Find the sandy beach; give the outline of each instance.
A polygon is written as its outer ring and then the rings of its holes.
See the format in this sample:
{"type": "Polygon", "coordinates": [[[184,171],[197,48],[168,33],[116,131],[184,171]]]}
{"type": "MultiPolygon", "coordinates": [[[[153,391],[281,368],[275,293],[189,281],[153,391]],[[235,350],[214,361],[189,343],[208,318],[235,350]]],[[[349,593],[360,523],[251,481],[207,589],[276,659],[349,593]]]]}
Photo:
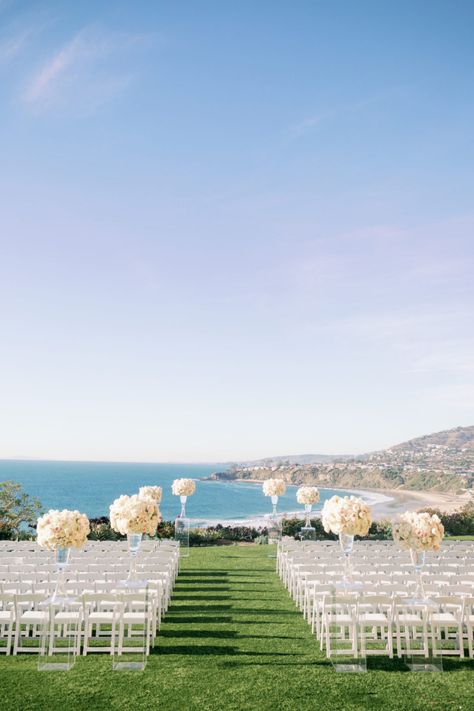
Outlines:
{"type": "MultiPolygon", "coordinates": [[[[470,493],[459,495],[452,493],[429,491],[417,491],[394,489],[366,489],[362,490],[354,489],[341,490],[361,497],[371,505],[374,520],[392,519],[400,513],[409,510],[417,510],[425,508],[434,508],[446,513],[456,511],[474,499],[470,493]]],[[[249,518],[221,519],[209,519],[203,520],[191,519],[193,527],[209,527],[220,525],[234,527],[238,526],[263,527],[267,525],[269,514],[263,513],[249,518]]],[[[291,511],[278,511],[280,517],[304,519],[304,512],[299,509],[291,511]]],[[[321,512],[316,510],[312,515],[316,518],[320,516],[321,512]]],[[[251,479],[252,483],[261,483],[261,481],[251,479]]],[[[249,484],[249,480],[244,479],[238,480],[249,484]]]]}

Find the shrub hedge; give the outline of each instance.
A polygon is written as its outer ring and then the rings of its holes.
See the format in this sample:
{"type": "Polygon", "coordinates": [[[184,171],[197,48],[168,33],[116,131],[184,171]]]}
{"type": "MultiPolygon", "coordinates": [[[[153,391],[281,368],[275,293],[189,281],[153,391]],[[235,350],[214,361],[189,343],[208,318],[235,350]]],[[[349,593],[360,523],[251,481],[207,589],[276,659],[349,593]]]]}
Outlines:
{"type": "MultiPolygon", "coordinates": [[[[246,526],[233,527],[220,525],[204,528],[191,528],[190,533],[190,546],[203,546],[229,542],[262,542],[268,534],[266,527],[257,528],[246,526]]],[[[474,504],[470,503],[460,510],[453,513],[443,513],[435,509],[427,509],[431,514],[436,513],[440,518],[445,528],[446,535],[455,536],[474,535],[474,504]]],[[[88,539],[95,540],[123,540],[127,537],[117,533],[111,528],[109,518],[103,517],[90,519],[91,531],[88,539]]],[[[368,533],[367,539],[388,540],[392,538],[392,525],[389,520],[373,522],[368,533]]],[[[283,535],[298,538],[304,523],[301,519],[289,519],[285,518],[282,522],[283,535]]],[[[316,540],[333,540],[337,538],[334,534],[326,533],[319,518],[315,518],[310,521],[316,532],[316,540]]],[[[164,521],[159,524],[157,531],[157,538],[172,538],[174,534],[174,521],[164,521]]],[[[13,533],[4,529],[1,537],[12,539],[17,537],[13,533]]],[[[35,539],[34,533],[22,532],[20,538],[25,539],[35,539]]]]}

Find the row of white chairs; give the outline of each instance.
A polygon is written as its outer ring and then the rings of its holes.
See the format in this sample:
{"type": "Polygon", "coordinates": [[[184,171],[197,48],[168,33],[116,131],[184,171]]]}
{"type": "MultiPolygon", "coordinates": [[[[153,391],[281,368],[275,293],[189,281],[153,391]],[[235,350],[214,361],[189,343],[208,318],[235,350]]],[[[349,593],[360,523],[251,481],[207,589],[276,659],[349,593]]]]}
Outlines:
{"type": "Polygon", "coordinates": [[[129,567],[129,554],[122,542],[96,542],[72,556],[65,573],[64,591],[70,601],[59,606],[54,604],[45,605],[45,600],[50,599],[56,587],[57,572],[51,553],[47,554],[37,547],[11,544],[0,547],[0,652],[17,654],[21,652],[40,652],[46,621],[52,636],[49,647],[50,651],[73,633],[75,653],[103,652],[120,655],[127,651],[127,643],[146,636],[146,654],[150,650],[170,601],[173,587],[179,571],[179,545],[172,541],[162,545],[154,541],[146,541],[146,545],[137,557],[135,569],[136,577],[147,581],[146,586],[128,590],[124,585],[129,567]]]}
{"type": "Polygon", "coordinates": [[[417,604],[416,599],[420,576],[414,572],[408,552],[399,550],[392,542],[357,542],[353,556],[352,577],[353,591],[335,594],[344,575],[345,566],[338,542],[297,541],[283,538],[278,547],[277,570],[289,593],[304,616],[328,656],[334,652],[329,631],[336,618],[342,635],[347,634],[354,649],[366,648],[369,641],[374,644],[372,653],[393,655],[394,646],[399,656],[403,656],[416,645],[426,651],[428,644],[440,649],[440,654],[454,654],[463,657],[467,646],[469,656],[473,658],[474,590],[474,546],[467,542],[445,544],[439,556],[429,555],[423,580],[424,597],[430,600],[430,604],[417,604]]]}
{"type": "Polygon", "coordinates": [[[111,593],[84,593],[73,602],[56,606],[52,603],[45,606],[45,596],[40,593],[30,593],[14,595],[4,594],[0,596],[0,638],[6,643],[0,648],[7,656],[13,651],[14,656],[20,652],[29,653],[41,653],[45,626],[48,625],[49,647],[50,654],[63,648],[60,643],[72,636],[74,652],[85,656],[89,653],[98,652],[121,655],[127,650],[127,642],[140,635],[146,638],[145,648],[148,655],[159,628],[159,615],[156,596],[145,590],[135,590],[131,592],[117,591],[111,593]]]}

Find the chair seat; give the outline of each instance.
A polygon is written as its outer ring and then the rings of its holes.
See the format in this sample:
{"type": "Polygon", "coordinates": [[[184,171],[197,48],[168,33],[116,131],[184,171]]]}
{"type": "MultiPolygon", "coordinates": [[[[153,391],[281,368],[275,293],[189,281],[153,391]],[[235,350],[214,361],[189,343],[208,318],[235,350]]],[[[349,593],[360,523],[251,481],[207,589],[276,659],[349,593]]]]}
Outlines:
{"type": "Polygon", "coordinates": [[[123,617],[125,622],[131,622],[144,623],[146,620],[146,616],[144,612],[127,612],[129,613],[124,613],[123,617]]]}
{"type": "Polygon", "coordinates": [[[414,614],[406,613],[407,614],[402,614],[398,616],[399,621],[402,622],[410,623],[412,623],[410,622],[422,624],[422,620],[418,615],[414,614]]]}
{"type": "Polygon", "coordinates": [[[433,613],[432,616],[432,620],[437,622],[441,622],[452,623],[457,624],[458,621],[456,617],[453,613],[446,612],[444,613],[433,613]]]}
{"type": "Polygon", "coordinates": [[[331,615],[331,622],[336,625],[344,623],[350,623],[352,624],[354,620],[353,619],[350,615],[346,614],[336,614],[336,613],[331,615]]]}
{"type": "Polygon", "coordinates": [[[20,619],[20,623],[31,623],[29,624],[37,623],[39,624],[45,622],[48,618],[48,613],[40,611],[26,611],[21,614],[20,619]]]}
{"type": "Polygon", "coordinates": [[[79,611],[75,611],[71,610],[66,612],[58,612],[54,617],[55,621],[64,623],[69,622],[77,622],[81,619],[81,615],[79,611]]]}
{"type": "Polygon", "coordinates": [[[93,612],[88,615],[89,620],[95,622],[112,622],[118,618],[117,613],[113,612],[93,612]]]}
{"type": "Polygon", "coordinates": [[[387,616],[382,613],[364,613],[359,616],[360,622],[371,622],[383,624],[388,624],[389,621],[387,616]]]}
{"type": "Polygon", "coordinates": [[[0,624],[14,620],[14,615],[13,611],[0,611],[0,624]]]}

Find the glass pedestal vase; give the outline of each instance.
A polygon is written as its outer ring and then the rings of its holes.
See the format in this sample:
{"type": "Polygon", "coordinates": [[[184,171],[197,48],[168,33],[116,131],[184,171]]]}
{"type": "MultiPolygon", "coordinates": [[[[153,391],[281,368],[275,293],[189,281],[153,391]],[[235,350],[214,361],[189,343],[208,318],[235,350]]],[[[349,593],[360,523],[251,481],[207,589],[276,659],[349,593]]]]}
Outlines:
{"type": "Polygon", "coordinates": [[[300,532],[300,539],[303,541],[316,540],[316,532],[315,528],[311,526],[311,522],[310,518],[312,509],[312,504],[305,504],[305,523],[300,532]]]}
{"type": "Polygon", "coordinates": [[[82,621],[82,608],[79,600],[69,599],[64,596],[54,602],[50,599],[45,601],[40,607],[44,613],[44,622],[41,627],[41,632],[38,662],[38,671],[68,671],[73,667],[80,650],[80,645],[82,621]]]}
{"type": "Polygon", "coordinates": [[[137,557],[143,537],[143,533],[129,533],[127,535],[129,554],[129,570],[127,578],[124,580],[120,581],[120,586],[125,588],[141,588],[145,582],[137,576],[136,567],[136,563],[137,557]]]}
{"type": "Polygon", "coordinates": [[[47,601],[56,604],[69,601],[65,591],[65,573],[69,561],[71,549],[68,546],[63,548],[59,547],[55,549],[55,562],[57,570],[57,575],[55,588],[51,598],[47,601]]]}
{"type": "Polygon", "coordinates": [[[272,508],[272,512],[268,520],[267,526],[268,538],[268,544],[276,547],[269,553],[269,557],[276,558],[277,554],[276,548],[281,540],[282,538],[282,525],[277,513],[278,496],[271,496],[272,508]]]}
{"type": "Polygon", "coordinates": [[[410,556],[416,578],[416,587],[415,594],[410,598],[410,602],[415,603],[424,603],[426,599],[423,583],[423,568],[425,564],[426,554],[424,550],[416,549],[410,549],[410,556]]]}
{"type": "Polygon", "coordinates": [[[365,673],[367,669],[367,660],[363,634],[359,626],[358,611],[358,591],[347,584],[343,587],[337,584],[328,597],[323,610],[323,632],[326,655],[330,660],[336,672],[353,673],[365,673]]]}
{"type": "Polygon", "coordinates": [[[174,536],[175,540],[179,542],[180,548],[180,557],[189,557],[189,535],[190,523],[189,518],[186,517],[186,511],[185,511],[187,496],[180,496],[181,506],[181,511],[179,515],[175,520],[175,534],[174,536]]]}
{"type": "Polygon", "coordinates": [[[153,642],[153,611],[147,580],[142,580],[132,592],[128,585],[119,586],[117,591],[120,596],[121,612],[116,643],[113,649],[112,667],[113,671],[145,671],[148,654],[153,642]]]}
{"type": "Polygon", "coordinates": [[[344,555],[344,573],[342,582],[337,584],[337,588],[344,590],[350,590],[354,591],[361,588],[362,585],[354,582],[353,577],[351,558],[354,542],[354,534],[339,533],[339,541],[341,549],[344,555]]]}

